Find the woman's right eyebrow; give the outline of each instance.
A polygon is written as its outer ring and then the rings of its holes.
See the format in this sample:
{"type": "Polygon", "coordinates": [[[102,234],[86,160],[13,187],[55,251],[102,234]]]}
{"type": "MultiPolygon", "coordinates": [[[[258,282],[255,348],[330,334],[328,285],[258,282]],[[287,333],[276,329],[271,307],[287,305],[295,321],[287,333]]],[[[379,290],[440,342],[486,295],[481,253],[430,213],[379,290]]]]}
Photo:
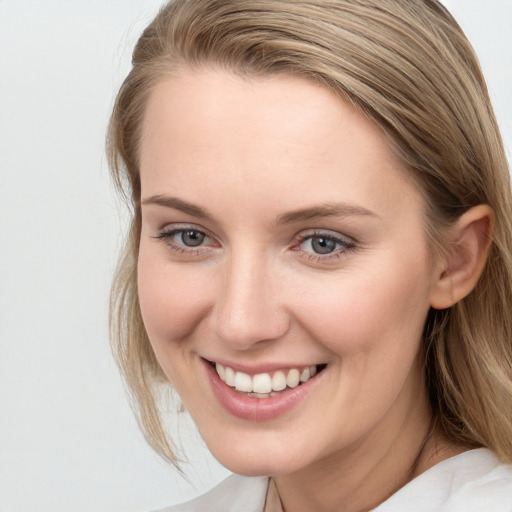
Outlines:
{"type": "Polygon", "coordinates": [[[206,210],[198,206],[175,197],[160,195],[156,195],[143,199],[141,202],[142,205],[157,205],[181,211],[189,215],[203,219],[208,219],[213,220],[213,216],[209,214],[206,210]]]}
{"type": "Polygon", "coordinates": [[[277,224],[285,224],[310,220],[315,218],[339,216],[341,217],[354,216],[366,216],[374,218],[380,217],[374,212],[359,205],[342,202],[330,202],[316,205],[312,205],[305,208],[281,214],[277,220],[277,224]]]}

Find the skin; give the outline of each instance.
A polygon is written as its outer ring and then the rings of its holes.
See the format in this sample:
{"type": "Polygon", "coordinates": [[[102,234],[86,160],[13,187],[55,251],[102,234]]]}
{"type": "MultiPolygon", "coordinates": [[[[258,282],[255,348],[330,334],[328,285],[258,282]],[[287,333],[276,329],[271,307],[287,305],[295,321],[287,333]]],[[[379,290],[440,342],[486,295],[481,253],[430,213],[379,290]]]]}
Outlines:
{"type": "Polygon", "coordinates": [[[185,70],[159,84],[150,95],[143,123],[140,151],[142,194],[142,225],[138,271],[140,303],[145,326],[160,365],[188,409],[214,456],[230,470],[247,475],[274,475],[285,510],[328,510],[361,511],[376,506],[418,473],[459,450],[431,432],[431,418],[420,354],[423,327],[429,307],[446,296],[446,271],[430,255],[425,229],[425,202],[420,192],[391,152],[381,129],[326,89],[300,78],[279,76],[244,79],[223,69],[185,70]],[[214,396],[204,370],[204,359],[261,368],[273,365],[287,368],[322,363],[327,365],[309,394],[289,412],[271,420],[254,422],[229,415],[214,396]],[[314,253],[319,233],[342,240],[329,255],[314,253]],[[180,228],[206,234],[198,246],[186,246],[180,228]],[[317,209],[306,215],[289,215],[303,209],[317,209]],[[325,205],[342,207],[326,216],[325,205]]]}

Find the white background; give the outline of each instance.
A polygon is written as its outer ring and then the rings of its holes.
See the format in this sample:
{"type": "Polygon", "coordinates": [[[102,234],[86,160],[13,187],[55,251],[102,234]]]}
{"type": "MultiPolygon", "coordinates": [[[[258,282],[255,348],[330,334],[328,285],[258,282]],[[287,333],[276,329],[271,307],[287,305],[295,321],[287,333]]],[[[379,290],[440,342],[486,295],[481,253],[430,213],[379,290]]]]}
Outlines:
{"type": "MultiPolygon", "coordinates": [[[[130,53],[136,39],[162,2],[158,0],[0,0],[0,512],[141,512],[178,502],[212,485],[227,473],[205,454],[200,439],[185,425],[185,444],[192,461],[185,469],[194,485],[189,484],[151,452],[137,430],[107,344],[107,301],[110,278],[122,236],[121,208],[114,198],[104,155],[104,132],[115,91],[129,68],[130,53]]],[[[512,145],[512,0],[445,0],[479,53],[510,156],[512,145]]]]}

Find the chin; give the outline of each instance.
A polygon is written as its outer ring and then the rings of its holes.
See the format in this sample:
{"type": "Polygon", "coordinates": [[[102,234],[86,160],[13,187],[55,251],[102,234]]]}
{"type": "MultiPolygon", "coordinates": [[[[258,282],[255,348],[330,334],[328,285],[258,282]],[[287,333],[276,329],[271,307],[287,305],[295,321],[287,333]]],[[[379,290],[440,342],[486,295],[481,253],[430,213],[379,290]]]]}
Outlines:
{"type": "Polygon", "coordinates": [[[233,436],[230,441],[207,443],[208,448],[214,457],[226,468],[234,473],[246,476],[275,476],[289,474],[300,470],[309,465],[302,452],[301,457],[297,457],[298,449],[280,441],[264,443],[260,440],[247,440],[243,442],[232,442],[237,436],[233,436]]]}

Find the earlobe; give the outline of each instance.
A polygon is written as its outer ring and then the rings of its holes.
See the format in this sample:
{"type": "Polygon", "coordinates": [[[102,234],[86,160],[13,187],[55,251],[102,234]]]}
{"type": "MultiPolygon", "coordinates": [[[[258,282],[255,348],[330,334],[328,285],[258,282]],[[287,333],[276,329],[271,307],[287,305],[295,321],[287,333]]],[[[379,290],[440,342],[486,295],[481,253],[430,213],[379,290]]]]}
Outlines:
{"type": "Polygon", "coordinates": [[[447,255],[440,264],[437,271],[438,276],[432,290],[430,304],[433,309],[444,309],[449,308],[469,294],[474,288],[484,269],[491,242],[494,222],[493,210],[487,205],[479,205],[466,211],[456,222],[451,231],[448,243],[447,255]]]}

